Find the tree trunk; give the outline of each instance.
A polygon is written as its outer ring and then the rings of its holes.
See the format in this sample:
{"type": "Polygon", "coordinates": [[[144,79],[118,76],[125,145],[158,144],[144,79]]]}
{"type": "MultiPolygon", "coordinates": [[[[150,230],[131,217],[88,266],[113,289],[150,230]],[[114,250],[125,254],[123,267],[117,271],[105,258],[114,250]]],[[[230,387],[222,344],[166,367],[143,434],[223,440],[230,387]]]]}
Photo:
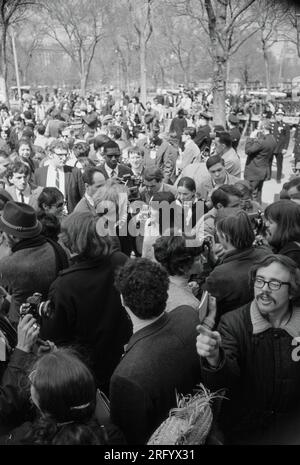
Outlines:
{"type": "Polygon", "coordinates": [[[8,107],[10,106],[9,103],[8,91],[7,80],[7,55],[6,51],[7,37],[7,30],[4,26],[3,28],[0,35],[0,44],[1,42],[0,49],[0,101],[5,102],[8,107]]]}
{"type": "Polygon", "coordinates": [[[265,74],[267,93],[267,101],[271,100],[271,91],[270,72],[269,57],[265,46],[263,44],[263,55],[265,67],[265,74]]]}
{"type": "Polygon", "coordinates": [[[214,108],[213,116],[214,116],[213,120],[215,125],[221,125],[225,127],[226,123],[225,108],[226,79],[226,61],[224,57],[216,56],[214,58],[213,81],[213,110],[214,108]]]}
{"type": "Polygon", "coordinates": [[[228,56],[224,47],[227,41],[226,33],[225,32],[226,28],[227,8],[228,0],[214,2],[214,8],[211,0],[205,0],[205,6],[208,18],[209,33],[213,60],[213,108],[214,124],[226,126],[225,105],[226,83],[227,74],[226,76],[227,68],[228,56]]]}
{"type": "Polygon", "coordinates": [[[140,41],[140,100],[143,104],[144,105],[146,104],[147,96],[147,91],[146,70],[146,45],[144,32],[142,30],[140,41]]]}
{"type": "Polygon", "coordinates": [[[86,92],[87,80],[88,77],[87,72],[84,71],[80,73],[80,80],[81,96],[84,97],[85,97],[86,92]]]}

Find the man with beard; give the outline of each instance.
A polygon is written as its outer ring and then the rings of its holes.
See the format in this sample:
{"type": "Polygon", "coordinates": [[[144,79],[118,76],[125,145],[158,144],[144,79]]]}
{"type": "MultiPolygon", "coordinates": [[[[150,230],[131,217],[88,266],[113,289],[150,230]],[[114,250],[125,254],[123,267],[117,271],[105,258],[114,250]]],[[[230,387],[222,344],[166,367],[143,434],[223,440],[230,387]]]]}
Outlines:
{"type": "Polygon", "coordinates": [[[220,425],[225,437],[225,443],[238,444],[276,443],[283,432],[282,427],[299,405],[300,374],[298,360],[300,361],[298,344],[300,332],[300,324],[299,309],[294,302],[299,284],[300,272],[293,260],[288,257],[279,255],[267,255],[251,269],[250,278],[254,287],[254,301],[224,315],[221,319],[216,332],[198,325],[197,350],[201,358],[202,381],[212,392],[225,387],[227,399],[223,403],[220,414],[220,425]]]}

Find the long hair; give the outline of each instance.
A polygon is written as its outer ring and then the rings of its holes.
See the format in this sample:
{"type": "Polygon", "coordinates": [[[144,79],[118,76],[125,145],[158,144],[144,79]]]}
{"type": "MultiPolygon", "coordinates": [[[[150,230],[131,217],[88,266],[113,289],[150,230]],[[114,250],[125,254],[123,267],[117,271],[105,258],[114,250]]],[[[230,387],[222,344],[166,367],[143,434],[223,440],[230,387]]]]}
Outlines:
{"type": "Polygon", "coordinates": [[[293,241],[300,242],[300,206],[293,201],[283,199],[285,200],[280,200],[269,205],[265,210],[264,215],[267,220],[271,220],[275,222],[277,226],[276,230],[272,239],[271,245],[278,251],[282,248],[288,243],[293,241]]]}
{"type": "Polygon", "coordinates": [[[238,211],[235,215],[230,215],[225,217],[218,220],[216,225],[217,231],[223,233],[234,247],[238,250],[242,250],[247,249],[251,247],[254,241],[255,237],[251,223],[250,219],[246,212],[242,211],[238,211]]]}
{"type": "Polygon", "coordinates": [[[94,379],[88,367],[81,361],[76,352],[69,348],[60,348],[53,352],[48,353],[39,358],[34,364],[29,377],[31,384],[34,389],[35,398],[42,416],[34,424],[28,436],[32,439],[35,444],[97,444],[97,437],[89,427],[96,408],[96,388],[94,379]]]}
{"type": "Polygon", "coordinates": [[[123,221],[123,222],[127,221],[128,192],[128,188],[124,184],[120,184],[117,180],[113,179],[108,179],[104,185],[99,188],[93,197],[94,203],[97,213],[102,213],[102,209],[114,212],[116,216],[116,220],[123,221]]]}
{"type": "Polygon", "coordinates": [[[97,218],[90,212],[80,212],[76,213],[72,213],[64,219],[61,226],[62,234],[62,239],[67,248],[72,252],[78,254],[83,259],[89,259],[102,256],[106,256],[110,254],[110,245],[106,238],[99,235],[96,229],[97,218]]]}

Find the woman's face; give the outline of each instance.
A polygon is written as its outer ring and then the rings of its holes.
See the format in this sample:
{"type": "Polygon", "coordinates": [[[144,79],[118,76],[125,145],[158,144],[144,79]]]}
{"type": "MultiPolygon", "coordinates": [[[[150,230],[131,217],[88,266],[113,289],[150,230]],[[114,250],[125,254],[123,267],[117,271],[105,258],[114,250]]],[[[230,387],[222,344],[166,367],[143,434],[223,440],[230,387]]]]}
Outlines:
{"type": "Polygon", "coordinates": [[[195,191],[191,191],[187,188],[183,186],[179,186],[177,189],[177,196],[180,202],[182,203],[190,201],[193,201],[195,197],[195,191]]]}
{"type": "Polygon", "coordinates": [[[268,219],[265,221],[266,227],[266,238],[269,243],[271,243],[277,230],[278,224],[274,221],[270,219],[268,219]]]}
{"type": "Polygon", "coordinates": [[[26,159],[30,158],[31,151],[29,145],[25,144],[22,144],[19,148],[19,156],[24,159],[26,159]]]}

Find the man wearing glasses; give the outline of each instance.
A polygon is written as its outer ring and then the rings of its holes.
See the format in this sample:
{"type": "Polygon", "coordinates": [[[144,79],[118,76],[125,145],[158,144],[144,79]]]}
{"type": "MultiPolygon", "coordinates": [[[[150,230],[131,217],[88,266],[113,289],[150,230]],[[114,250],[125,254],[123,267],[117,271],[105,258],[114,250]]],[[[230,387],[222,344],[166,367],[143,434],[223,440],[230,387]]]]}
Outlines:
{"type": "Polygon", "coordinates": [[[50,145],[49,149],[50,155],[49,165],[36,169],[33,178],[35,184],[42,187],[55,187],[59,189],[66,199],[68,213],[71,213],[84,194],[85,190],[81,172],[78,168],[65,165],[68,155],[68,146],[64,141],[58,140],[54,140],[50,145]]]}
{"type": "Polygon", "coordinates": [[[119,162],[121,157],[121,152],[119,147],[117,143],[111,140],[103,144],[103,155],[105,162],[103,166],[99,166],[99,170],[104,174],[105,179],[113,178],[117,178],[121,179],[125,176],[129,174],[129,175],[133,175],[131,169],[127,166],[119,162]]]}
{"type": "Polygon", "coordinates": [[[286,426],[292,412],[300,406],[300,366],[294,356],[300,331],[300,309],[292,302],[299,292],[300,272],[293,260],[283,255],[267,255],[251,269],[250,276],[254,289],[254,297],[253,301],[223,316],[215,332],[198,325],[197,350],[201,358],[202,381],[210,390],[226,389],[226,399],[222,403],[220,415],[220,424],[226,443],[237,444],[276,443],[281,441],[282,423],[286,426]]]}

